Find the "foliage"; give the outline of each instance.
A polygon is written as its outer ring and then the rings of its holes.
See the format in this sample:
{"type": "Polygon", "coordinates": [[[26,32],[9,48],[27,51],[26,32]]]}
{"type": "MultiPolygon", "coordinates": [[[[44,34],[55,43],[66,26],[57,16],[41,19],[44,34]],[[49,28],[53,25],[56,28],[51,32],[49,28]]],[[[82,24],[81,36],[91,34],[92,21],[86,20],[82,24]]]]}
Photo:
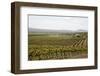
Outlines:
{"type": "Polygon", "coordinates": [[[67,59],[72,58],[70,59],[77,58],[82,58],[87,57],[87,33],[79,33],[80,36],[79,37],[75,36],[75,32],[73,35],[72,33],[68,34],[56,34],[52,33],[54,34],[45,33],[47,34],[43,33],[42,34],[40,33],[37,34],[35,33],[34,33],[30,35],[29,33],[28,43],[29,47],[28,48],[28,59],[31,60],[42,60],[57,59],[67,59]]]}

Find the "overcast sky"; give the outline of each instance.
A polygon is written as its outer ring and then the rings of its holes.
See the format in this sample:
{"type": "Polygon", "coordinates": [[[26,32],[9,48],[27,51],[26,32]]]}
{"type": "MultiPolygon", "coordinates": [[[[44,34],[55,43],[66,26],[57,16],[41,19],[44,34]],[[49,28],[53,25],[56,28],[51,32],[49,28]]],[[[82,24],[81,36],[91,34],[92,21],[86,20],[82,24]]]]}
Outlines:
{"type": "Polygon", "coordinates": [[[67,17],[55,16],[44,16],[40,15],[42,16],[38,15],[29,15],[29,28],[44,29],[60,30],[88,30],[88,17],[70,17],[68,16],[69,17],[65,16],[67,17]]]}

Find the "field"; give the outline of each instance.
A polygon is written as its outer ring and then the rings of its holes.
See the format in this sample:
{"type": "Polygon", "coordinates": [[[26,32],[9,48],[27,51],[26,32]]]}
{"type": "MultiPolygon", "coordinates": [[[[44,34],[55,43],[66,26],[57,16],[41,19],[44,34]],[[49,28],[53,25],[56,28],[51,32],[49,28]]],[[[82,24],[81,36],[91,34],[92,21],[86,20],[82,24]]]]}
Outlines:
{"type": "Polygon", "coordinates": [[[63,59],[69,59],[82,58],[86,58],[88,53],[88,48],[87,41],[88,43],[87,36],[87,32],[77,32],[75,33],[29,33],[28,38],[28,60],[48,60],[63,59]]]}

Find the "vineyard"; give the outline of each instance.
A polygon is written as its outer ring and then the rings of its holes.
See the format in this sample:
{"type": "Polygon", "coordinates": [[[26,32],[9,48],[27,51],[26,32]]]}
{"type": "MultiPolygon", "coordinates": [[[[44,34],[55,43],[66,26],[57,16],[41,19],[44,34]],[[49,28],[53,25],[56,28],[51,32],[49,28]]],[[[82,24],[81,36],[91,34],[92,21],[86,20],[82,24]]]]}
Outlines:
{"type": "Polygon", "coordinates": [[[56,59],[67,59],[82,58],[86,58],[88,53],[88,48],[87,50],[88,46],[87,44],[88,42],[87,37],[87,33],[78,33],[78,36],[75,34],[70,33],[72,34],[36,34],[32,33],[34,34],[29,34],[28,41],[28,60],[48,60],[53,59],[51,60],[56,59]]]}

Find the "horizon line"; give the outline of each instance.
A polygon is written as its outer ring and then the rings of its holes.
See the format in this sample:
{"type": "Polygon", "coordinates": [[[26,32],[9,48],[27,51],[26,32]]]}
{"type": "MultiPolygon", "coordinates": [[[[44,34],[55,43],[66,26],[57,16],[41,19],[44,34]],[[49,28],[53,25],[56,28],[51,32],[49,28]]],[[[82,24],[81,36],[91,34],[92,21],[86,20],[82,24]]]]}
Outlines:
{"type": "MultiPolygon", "coordinates": [[[[45,30],[54,30],[58,31],[63,30],[63,29],[47,29],[43,28],[45,29],[37,28],[28,27],[29,30],[30,28],[33,29],[45,30]]],[[[68,30],[70,31],[76,31],[80,30],[89,31],[85,29],[78,29],[76,30],[68,30]]],[[[67,30],[69,29],[66,29],[67,30]]],[[[64,29],[64,30],[65,30],[65,29],[64,29]]]]}

